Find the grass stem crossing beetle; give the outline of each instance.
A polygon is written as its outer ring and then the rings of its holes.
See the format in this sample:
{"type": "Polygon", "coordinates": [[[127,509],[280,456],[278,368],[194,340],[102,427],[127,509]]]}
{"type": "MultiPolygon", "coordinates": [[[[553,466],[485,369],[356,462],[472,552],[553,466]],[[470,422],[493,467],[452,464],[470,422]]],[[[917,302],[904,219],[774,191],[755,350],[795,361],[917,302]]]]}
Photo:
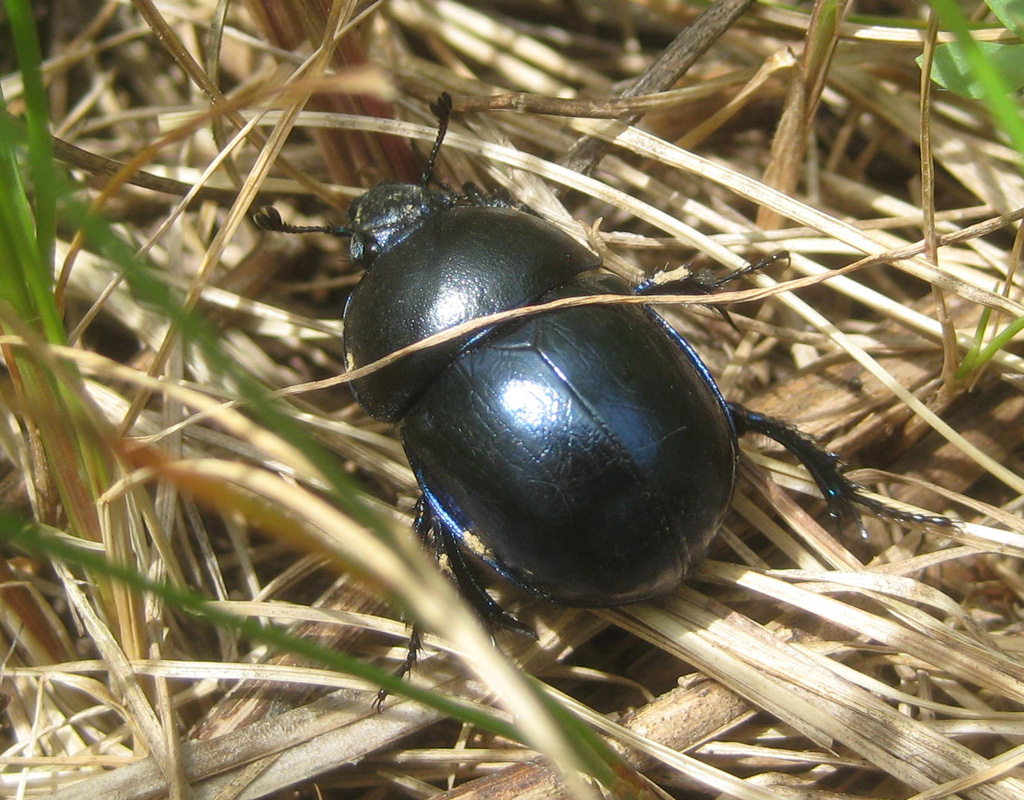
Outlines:
{"type": "MultiPolygon", "coordinates": [[[[357,400],[374,420],[398,423],[404,448],[421,490],[414,528],[449,568],[461,591],[491,624],[521,628],[483,589],[469,563],[470,555],[537,597],[568,606],[603,607],[643,601],[672,591],[698,568],[730,505],[736,478],[739,435],[758,432],[780,443],[805,466],[823,494],[833,518],[861,526],[857,505],[903,521],[949,526],[948,518],[907,513],[870,498],[841,473],[838,457],[786,423],[726,401],[705,365],[686,341],[649,307],[619,304],[566,308],[499,324],[399,360],[351,383],[357,400]]],[[[593,276],[601,258],[553,225],[501,197],[484,195],[471,185],[461,193],[429,185],[452,105],[445,93],[434,107],[440,129],[420,184],[381,183],[351,203],[348,228],[287,226],[271,208],[257,213],[257,222],[266,229],[291,232],[322,231],[351,238],[351,257],[367,271],[350,296],[344,312],[346,367],[353,370],[459,323],[509,309],[574,296],[631,294],[634,290],[613,275],[593,276]]]]}

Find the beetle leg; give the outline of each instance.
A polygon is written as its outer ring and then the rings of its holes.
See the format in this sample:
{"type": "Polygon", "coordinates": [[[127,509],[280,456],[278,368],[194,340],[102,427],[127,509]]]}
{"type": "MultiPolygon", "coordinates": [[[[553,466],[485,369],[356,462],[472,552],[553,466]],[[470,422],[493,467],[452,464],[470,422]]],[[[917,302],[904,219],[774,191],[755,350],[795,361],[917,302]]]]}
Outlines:
{"type": "Polygon", "coordinates": [[[656,274],[648,278],[635,287],[634,293],[638,295],[667,294],[692,295],[697,296],[711,295],[716,287],[716,283],[710,271],[705,270],[698,272],[692,272],[683,277],[659,282],[656,274]]]}
{"type": "Polygon", "coordinates": [[[635,294],[677,294],[710,295],[729,283],[747,275],[763,271],[778,262],[789,258],[789,252],[780,250],[772,253],[757,261],[728,273],[720,278],[715,278],[709,269],[695,272],[681,278],[658,282],[656,275],[642,282],[635,290],[635,294]]]}
{"type": "Polygon", "coordinates": [[[745,266],[735,270],[718,279],[711,282],[709,287],[712,292],[744,276],[763,271],[781,261],[788,261],[790,256],[788,251],[780,250],[767,255],[756,262],[749,263],[745,266]]]}
{"type": "Polygon", "coordinates": [[[463,199],[473,206],[482,207],[515,209],[536,216],[535,212],[527,206],[514,200],[504,187],[499,187],[489,194],[484,192],[474,183],[468,182],[463,185],[463,199]]]}
{"type": "Polygon", "coordinates": [[[811,436],[780,420],[752,411],[734,403],[727,403],[738,436],[751,432],[762,434],[777,442],[794,455],[806,468],[824,496],[831,516],[841,524],[849,520],[855,524],[863,536],[867,535],[860,515],[855,504],[859,504],[882,516],[905,522],[945,527],[953,525],[953,521],[944,516],[920,514],[899,509],[863,494],[863,488],[851,481],[842,474],[842,463],[839,456],[823,447],[811,436]]]}
{"type": "MultiPolygon", "coordinates": [[[[416,665],[422,645],[421,629],[417,623],[413,622],[407,644],[407,650],[406,655],[399,667],[395,670],[394,675],[400,679],[406,677],[416,665]]],[[[428,518],[424,514],[424,502],[422,496],[415,506],[416,516],[413,526],[414,530],[426,544],[430,538],[428,518]]],[[[373,704],[374,709],[379,713],[383,711],[385,701],[389,694],[388,690],[382,687],[379,691],[373,704]]]]}
{"type": "MultiPolygon", "coordinates": [[[[407,645],[407,653],[401,664],[394,674],[399,679],[406,677],[416,665],[422,645],[421,630],[418,624],[413,623],[407,645]]],[[[388,690],[382,687],[378,692],[373,705],[374,709],[379,713],[383,711],[385,701],[389,694],[388,690]]]]}
{"type": "MultiPolygon", "coordinates": [[[[415,667],[422,645],[421,627],[413,621],[407,644],[406,656],[394,674],[399,679],[406,677],[415,667]]],[[[431,528],[431,518],[425,510],[426,506],[425,499],[421,496],[414,508],[416,515],[413,525],[413,529],[420,537],[426,547],[437,557],[439,552],[436,546],[431,528]]],[[[383,686],[379,691],[373,705],[374,709],[378,712],[383,712],[384,703],[389,693],[383,686]]]]}
{"type": "Polygon", "coordinates": [[[452,577],[460,592],[490,629],[500,628],[526,634],[535,638],[536,634],[532,629],[501,607],[480,584],[472,568],[465,558],[450,523],[433,509],[434,498],[426,492],[420,503],[416,526],[417,531],[433,551],[442,569],[452,577]]]}
{"type": "MultiPolygon", "coordinates": [[[[708,269],[693,273],[681,278],[659,282],[656,275],[647,279],[637,286],[633,293],[640,295],[661,294],[675,294],[701,296],[711,296],[723,286],[744,276],[762,271],[779,261],[790,258],[787,251],[777,251],[759,260],[733,271],[720,278],[716,278],[708,269]]],[[[738,330],[727,310],[720,305],[715,305],[714,309],[731,327],[738,330]]]]}
{"type": "MultiPolygon", "coordinates": [[[[462,595],[491,629],[498,628],[520,632],[536,638],[534,631],[500,606],[478,582],[470,566],[466,561],[450,528],[442,516],[434,511],[430,496],[424,493],[416,503],[413,528],[427,549],[433,553],[441,569],[452,578],[462,595]]],[[[404,678],[415,668],[422,645],[421,627],[414,622],[411,629],[406,657],[394,674],[399,678],[404,678]]],[[[381,687],[372,706],[381,713],[389,691],[381,687]]]]}

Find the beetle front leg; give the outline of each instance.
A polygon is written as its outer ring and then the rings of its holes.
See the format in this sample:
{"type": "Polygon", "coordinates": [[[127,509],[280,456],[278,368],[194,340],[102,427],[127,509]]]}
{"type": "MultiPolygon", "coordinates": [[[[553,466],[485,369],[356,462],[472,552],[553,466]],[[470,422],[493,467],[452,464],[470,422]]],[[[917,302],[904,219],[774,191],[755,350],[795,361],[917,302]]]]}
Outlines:
{"type": "Polygon", "coordinates": [[[534,216],[538,216],[534,211],[524,204],[514,200],[505,188],[499,187],[487,194],[474,183],[468,182],[463,185],[463,198],[471,205],[479,207],[515,209],[534,216]]]}
{"type": "Polygon", "coordinates": [[[463,185],[463,197],[472,205],[482,207],[505,208],[513,208],[518,207],[506,190],[500,188],[490,193],[486,193],[473,182],[468,182],[463,185]]]}
{"type": "Polygon", "coordinates": [[[842,472],[842,463],[839,456],[821,446],[814,438],[783,421],[749,410],[736,403],[727,403],[737,434],[742,435],[752,432],[761,434],[777,442],[794,455],[806,468],[824,496],[831,516],[841,524],[851,520],[865,537],[867,533],[855,504],[863,506],[882,516],[905,522],[944,527],[953,526],[952,520],[943,516],[922,514],[901,510],[863,494],[863,488],[849,480],[842,472]]]}

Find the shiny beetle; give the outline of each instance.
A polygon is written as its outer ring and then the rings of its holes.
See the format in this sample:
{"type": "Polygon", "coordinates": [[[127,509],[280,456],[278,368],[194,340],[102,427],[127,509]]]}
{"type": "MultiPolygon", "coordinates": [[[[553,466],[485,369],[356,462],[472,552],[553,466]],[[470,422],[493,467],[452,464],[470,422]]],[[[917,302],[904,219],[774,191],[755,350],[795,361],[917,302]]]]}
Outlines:
{"type": "MultiPolygon", "coordinates": [[[[854,503],[902,520],[943,525],[949,520],[903,512],[868,498],[840,472],[838,458],[789,425],[724,400],[714,380],[691,346],[649,307],[618,304],[561,309],[506,322],[408,356],[353,382],[353,393],[371,418],[399,424],[403,445],[422,491],[415,528],[449,568],[461,591],[492,624],[520,627],[480,586],[468,562],[481,560],[525,591],[558,604],[586,607],[612,606],[645,600],[670,592],[698,568],[731,502],[736,478],[739,436],[754,431],[778,441],[803,463],[823,493],[833,516],[860,522],[854,503]]],[[[290,232],[323,231],[351,238],[351,257],[366,270],[344,311],[346,366],[357,369],[428,336],[484,315],[561,298],[632,293],[620,279],[590,274],[601,265],[600,257],[538,216],[470,186],[462,194],[429,185],[452,105],[444,94],[434,107],[440,130],[420,184],[381,183],[350,204],[348,228],[288,226],[271,208],[256,215],[263,228],[290,232]]]]}

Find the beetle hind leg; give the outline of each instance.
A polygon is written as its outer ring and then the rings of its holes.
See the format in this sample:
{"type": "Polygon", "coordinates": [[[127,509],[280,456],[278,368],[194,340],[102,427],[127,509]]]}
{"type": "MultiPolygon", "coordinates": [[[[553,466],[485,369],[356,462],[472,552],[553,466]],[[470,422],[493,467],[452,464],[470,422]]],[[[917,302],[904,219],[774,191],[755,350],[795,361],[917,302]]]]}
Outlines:
{"type": "Polygon", "coordinates": [[[920,514],[899,509],[865,495],[862,487],[849,480],[841,471],[842,463],[839,456],[823,447],[809,435],[778,419],[751,411],[735,403],[727,403],[738,436],[751,432],[761,434],[777,442],[794,455],[806,468],[824,496],[830,515],[840,524],[851,521],[865,537],[866,533],[857,505],[862,506],[881,516],[905,522],[943,527],[953,526],[953,521],[944,516],[920,514]]]}

